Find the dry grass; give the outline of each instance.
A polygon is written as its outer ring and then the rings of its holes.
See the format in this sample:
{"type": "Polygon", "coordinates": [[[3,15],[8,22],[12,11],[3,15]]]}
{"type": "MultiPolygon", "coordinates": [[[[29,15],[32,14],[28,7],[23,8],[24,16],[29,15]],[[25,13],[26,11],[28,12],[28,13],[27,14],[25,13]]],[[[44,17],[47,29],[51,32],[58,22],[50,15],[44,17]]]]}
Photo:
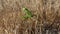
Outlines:
{"type": "Polygon", "coordinates": [[[58,34],[59,33],[60,34],[60,0],[0,0],[0,34],[50,34],[48,33],[54,34],[58,34]],[[23,5],[24,6],[30,10],[33,16],[33,17],[23,20],[22,20],[21,16],[23,16],[22,9],[23,5]]]}

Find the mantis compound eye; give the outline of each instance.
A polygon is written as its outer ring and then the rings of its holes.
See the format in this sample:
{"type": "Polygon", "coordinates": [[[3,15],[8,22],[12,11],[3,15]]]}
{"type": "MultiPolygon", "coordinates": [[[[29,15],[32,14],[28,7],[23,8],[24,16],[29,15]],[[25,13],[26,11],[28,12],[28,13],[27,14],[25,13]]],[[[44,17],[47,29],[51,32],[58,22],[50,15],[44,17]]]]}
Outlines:
{"type": "Polygon", "coordinates": [[[24,11],[26,8],[23,8],[24,11]]]}

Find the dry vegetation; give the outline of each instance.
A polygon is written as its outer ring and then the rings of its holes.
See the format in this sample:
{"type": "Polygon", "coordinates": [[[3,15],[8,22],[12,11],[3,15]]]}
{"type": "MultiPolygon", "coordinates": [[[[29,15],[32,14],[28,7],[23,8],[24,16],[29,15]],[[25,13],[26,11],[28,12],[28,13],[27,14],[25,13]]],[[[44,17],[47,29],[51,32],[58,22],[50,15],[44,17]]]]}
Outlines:
{"type": "Polygon", "coordinates": [[[0,34],[60,34],[60,0],[0,0],[0,34]],[[23,6],[29,9],[31,12],[33,16],[33,17],[23,20],[22,20],[21,16],[23,16],[22,9],[23,6]]]}

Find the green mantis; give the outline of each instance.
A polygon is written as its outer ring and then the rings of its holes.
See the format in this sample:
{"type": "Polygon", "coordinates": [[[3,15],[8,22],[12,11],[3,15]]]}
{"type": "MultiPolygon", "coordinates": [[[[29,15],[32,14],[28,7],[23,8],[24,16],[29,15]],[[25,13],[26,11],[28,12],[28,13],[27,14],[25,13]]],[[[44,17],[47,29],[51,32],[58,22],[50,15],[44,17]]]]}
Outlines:
{"type": "Polygon", "coordinates": [[[32,16],[31,12],[26,8],[22,8],[23,12],[24,12],[25,16],[22,17],[24,18],[31,18],[32,16]]]}

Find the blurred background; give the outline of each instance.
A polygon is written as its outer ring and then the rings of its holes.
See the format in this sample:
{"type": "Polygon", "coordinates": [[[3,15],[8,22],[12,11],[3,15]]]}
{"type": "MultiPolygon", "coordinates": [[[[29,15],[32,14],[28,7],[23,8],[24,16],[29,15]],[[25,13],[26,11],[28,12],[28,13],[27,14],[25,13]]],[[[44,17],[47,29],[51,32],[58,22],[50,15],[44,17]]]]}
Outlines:
{"type": "Polygon", "coordinates": [[[60,34],[60,0],[0,0],[0,34],[60,34]],[[21,17],[22,16],[24,16],[22,11],[22,7],[26,7],[30,12],[31,10],[31,12],[33,16],[33,17],[23,20],[21,17]]]}

